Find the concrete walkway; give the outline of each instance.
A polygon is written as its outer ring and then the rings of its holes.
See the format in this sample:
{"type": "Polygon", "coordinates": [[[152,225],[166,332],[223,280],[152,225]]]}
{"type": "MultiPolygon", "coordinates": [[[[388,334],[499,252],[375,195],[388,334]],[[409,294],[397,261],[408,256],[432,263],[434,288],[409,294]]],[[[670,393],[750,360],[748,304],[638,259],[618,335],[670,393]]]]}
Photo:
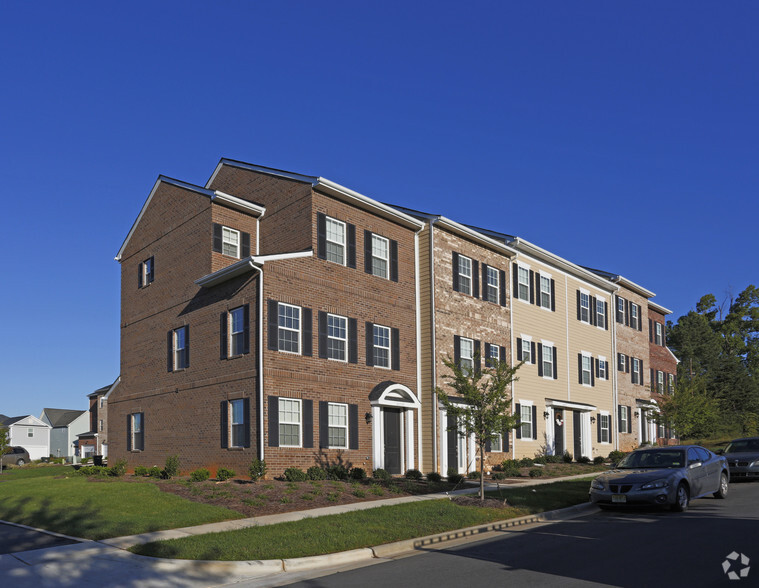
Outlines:
{"type": "MultiPolygon", "coordinates": [[[[470,486],[455,492],[394,498],[237,520],[97,541],[67,538],[78,542],[69,545],[0,555],[0,580],[15,588],[124,586],[157,587],[173,586],[202,587],[217,586],[276,576],[284,572],[295,573],[396,556],[456,539],[479,537],[483,534],[534,523],[568,519],[583,514],[590,508],[587,504],[540,514],[368,548],[333,554],[295,559],[233,562],[156,559],[133,554],[124,550],[134,545],[154,541],[279,523],[409,502],[447,498],[453,495],[476,493],[480,488],[470,486]]],[[[558,481],[558,479],[530,480],[499,485],[505,488],[535,486],[558,481]]],[[[487,482],[487,490],[496,489],[496,482],[487,482]]],[[[569,480],[588,476],[583,474],[560,479],[569,480]]],[[[20,525],[12,525],[21,529],[31,529],[20,525]]]]}

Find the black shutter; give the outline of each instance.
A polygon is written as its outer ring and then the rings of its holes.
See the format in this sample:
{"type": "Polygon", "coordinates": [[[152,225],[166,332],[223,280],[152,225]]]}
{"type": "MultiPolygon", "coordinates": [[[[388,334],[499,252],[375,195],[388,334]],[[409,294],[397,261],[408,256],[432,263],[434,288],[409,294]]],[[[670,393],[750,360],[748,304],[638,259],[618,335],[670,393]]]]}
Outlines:
{"type": "Polygon", "coordinates": [[[278,411],[279,407],[278,403],[279,397],[275,396],[268,396],[268,403],[269,445],[271,447],[279,447],[279,415],[278,411]]]}
{"type": "Polygon", "coordinates": [[[644,385],[644,363],[642,359],[640,359],[639,362],[639,376],[640,380],[639,383],[640,385],[644,385]]]}
{"type": "Polygon", "coordinates": [[[228,355],[228,312],[225,311],[220,314],[220,359],[226,359],[228,355]]]}
{"type": "Polygon", "coordinates": [[[127,413],[126,418],[127,422],[126,425],[126,432],[127,436],[126,443],[127,451],[133,451],[132,442],[132,415],[127,413]]]}
{"type": "Polygon", "coordinates": [[[491,451],[491,442],[489,438],[485,443],[484,449],[486,453],[491,451]]]}
{"type": "Polygon", "coordinates": [[[597,425],[597,440],[600,444],[602,437],[601,428],[601,419],[600,412],[597,417],[596,423],[597,425]]]}
{"type": "MultiPolygon", "coordinates": [[[[481,296],[483,300],[489,301],[489,293],[487,275],[488,277],[488,267],[483,261],[482,266],[482,279],[481,292],[481,296]]],[[[496,300],[492,302],[497,302],[496,300]]]]}
{"type": "Polygon", "coordinates": [[[597,319],[596,298],[591,296],[589,303],[589,319],[592,326],[597,326],[597,319]]]}
{"type": "Polygon", "coordinates": [[[627,431],[622,431],[622,405],[618,406],[618,428],[620,432],[625,432],[627,431]]]}
{"type": "Polygon", "coordinates": [[[530,348],[531,352],[530,359],[530,363],[534,365],[535,364],[537,363],[536,346],[535,342],[530,342],[530,348]]]}
{"type": "Polygon", "coordinates": [[[220,445],[223,450],[229,447],[229,443],[228,406],[229,408],[228,401],[220,401],[220,445]]]}
{"type": "Polygon", "coordinates": [[[650,317],[648,322],[649,324],[649,342],[653,342],[654,341],[653,334],[653,322],[651,318],[650,317]]]}
{"type": "Polygon", "coordinates": [[[155,267],[155,261],[153,256],[151,256],[150,261],[150,271],[148,277],[148,282],[151,283],[154,281],[155,267]]]}
{"type": "Polygon", "coordinates": [[[608,419],[609,429],[609,435],[608,442],[612,444],[612,439],[613,425],[611,416],[610,414],[608,419]]]}
{"type": "Polygon", "coordinates": [[[355,225],[351,224],[347,224],[347,266],[351,268],[356,268],[356,229],[355,225]]]}
{"type": "Polygon", "coordinates": [[[543,348],[542,344],[537,347],[538,363],[538,376],[542,377],[544,375],[543,372],[543,348]]]}
{"type": "Polygon", "coordinates": [[[267,308],[268,332],[268,338],[267,347],[271,350],[278,350],[278,302],[270,299],[267,302],[268,310],[267,308]]]}
{"type": "Polygon", "coordinates": [[[144,265],[142,262],[138,264],[138,288],[141,288],[143,285],[143,279],[144,265]]]}
{"type": "Polygon", "coordinates": [[[169,330],[167,334],[167,372],[173,372],[173,330],[169,330]]]}
{"type": "Polygon", "coordinates": [[[533,439],[537,439],[538,437],[537,426],[537,409],[536,405],[532,405],[532,430],[533,436],[532,434],[533,439]]]}
{"type": "Polygon", "coordinates": [[[517,338],[516,347],[517,347],[516,352],[517,350],[517,361],[522,361],[523,357],[522,348],[522,340],[521,338],[517,338]]]}
{"type": "Polygon", "coordinates": [[[499,270],[499,298],[500,298],[499,302],[500,306],[506,306],[506,274],[504,270],[499,270]]]}
{"type": "Polygon", "coordinates": [[[398,265],[398,244],[396,240],[390,240],[390,280],[394,282],[399,282],[398,265]]]}
{"type": "Polygon", "coordinates": [[[625,326],[629,326],[630,322],[630,304],[628,300],[624,300],[625,310],[625,326]]]}
{"type": "Polygon", "coordinates": [[[222,225],[215,223],[213,225],[213,251],[221,253],[223,250],[222,225]]]}
{"type": "Polygon", "coordinates": [[[454,291],[459,291],[459,254],[456,252],[452,252],[452,286],[454,291]]]}
{"type": "Polygon", "coordinates": [[[534,275],[535,302],[537,306],[542,307],[542,293],[540,276],[540,272],[535,272],[534,275]]]}
{"type": "Polygon", "coordinates": [[[317,214],[317,256],[321,259],[326,259],[326,214],[319,212],[317,214]]]}
{"type": "Polygon", "coordinates": [[[513,273],[513,287],[513,295],[514,297],[518,297],[519,293],[518,288],[518,266],[515,264],[512,265],[513,273]]]}
{"type": "Polygon", "coordinates": [[[486,342],[484,346],[485,352],[485,363],[486,367],[492,367],[491,363],[490,352],[491,345],[490,344],[486,342]]]}
{"type": "Polygon", "coordinates": [[[632,413],[631,406],[626,407],[628,411],[627,432],[628,433],[632,433],[632,413]]]}
{"type": "Polygon", "coordinates": [[[373,353],[374,349],[373,340],[373,323],[369,322],[365,322],[365,332],[366,354],[366,366],[373,366],[373,353]]]}
{"type": "Polygon", "coordinates": [[[583,371],[582,358],[582,354],[578,352],[578,361],[579,379],[579,383],[582,384],[583,382],[583,371]]]}
{"type": "Polygon", "coordinates": [[[327,348],[328,344],[327,327],[327,313],[323,311],[318,311],[318,357],[324,359],[328,359],[327,348]]]}
{"type": "Polygon", "coordinates": [[[391,368],[396,371],[400,370],[400,350],[399,333],[399,329],[395,328],[391,328],[391,351],[392,355],[391,362],[391,368]]]}
{"type": "Polygon", "coordinates": [[[510,430],[508,429],[504,429],[502,433],[502,448],[503,452],[507,452],[510,450],[509,443],[509,436],[510,430]]]}
{"type": "Polygon", "coordinates": [[[472,260],[472,281],[473,291],[472,293],[475,298],[480,298],[479,266],[479,262],[475,260],[472,260]]]}
{"type": "Polygon", "coordinates": [[[610,318],[608,315],[608,304],[605,300],[604,303],[604,308],[605,326],[605,330],[609,330],[609,326],[610,318]]]}
{"type": "Polygon", "coordinates": [[[251,243],[251,238],[250,233],[242,232],[241,235],[242,246],[241,247],[241,257],[244,258],[249,257],[251,253],[250,249],[251,243]]]}
{"type": "Polygon", "coordinates": [[[251,429],[250,408],[250,398],[247,397],[243,399],[244,429],[244,437],[243,441],[244,447],[249,448],[251,445],[250,433],[251,429]]]}
{"type": "Polygon", "coordinates": [[[642,326],[643,320],[642,322],[643,315],[642,310],[642,306],[638,305],[638,320],[637,325],[638,327],[638,331],[642,332],[642,326]]]}
{"type": "Polygon", "coordinates": [[[551,311],[555,311],[556,310],[555,305],[555,280],[551,278],[551,311]]]}
{"type": "Polygon", "coordinates": [[[535,298],[534,277],[534,273],[531,269],[529,272],[529,280],[528,284],[529,290],[529,300],[530,304],[535,304],[535,298]]]}
{"type": "Polygon", "coordinates": [[[474,369],[475,374],[479,374],[481,371],[481,344],[480,340],[474,340],[474,355],[473,359],[474,369]]]}
{"type": "Polygon", "coordinates": [[[581,309],[581,294],[579,290],[576,291],[577,314],[577,320],[580,321],[582,320],[581,309]]]}
{"type": "Polygon", "coordinates": [[[250,319],[249,304],[245,304],[243,307],[243,353],[247,355],[250,351],[250,319]]]}
{"type": "Polygon", "coordinates": [[[329,433],[328,426],[329,428],[328,402],[324,401],[319,401],[319,414],[318,418],[319,426],[319,444],[320,448],[328,448],[329,444],[329,433]]]}
{"type": "Polygon", "coordinates": [[[313,400],[304,399],[302,400],[303,420],[303,448],[313,448],[313,400]]]}
{"type": "Polygon", "coordinates": [[[597,360],[592,357],[590,358],[591,362],[591,368],[590,372],[591,386],[595,386],[595,378],[596,376],[594,372],[597,370],[597,360]]]}
{"type": "Polygon", "coordinates": [[[348,318],[348,363],[357,364],[358,351],[357,332],[357,319],[353,318],[348,318]]]}
{"type": "Polygon", "coordinates": [[[499,358],[501,362],[506,362],[506,347],[504,346],[500,346],[499,349],[499,358]]]}
{"type": "Polygon", "coordinates": [[[554,345],[553,350],[553,379],[558,379],[558,370],[557,353],[557,349],[554,345]]]}
{"type": "Polygon", "coordinates": [[[302,309],[302,347],[301,351],[302,355],[308,357],[312,356],[313,337],[312,328],[312,309],[304,307],[302,309]]]}
{"type": "Polygon", "coordinates": [[[350,450],[359,450],[358,410],[358,405],[354,404],[348,404],[348,411],[349,447],[350,450]]]}
{"type": "Polygon", "coordinates": [[[460,354],[460,336],[456,335],[454,335],[454,363],[459,366],[461,357],[460,354]]]}
{"type": "Polygon", "coordinates": [[[369,230],[364,230],[364,271],[368,274],[372,274],[373,270],[372,257],[372,234],[369,230]]]}
{"type": "Polygon", "coordinates": [[[515,405],[515,415],[517,416],[518,420],[518,424],[516,428],[516,437],[517,439],[521,439],[521,406],[518,402],[515,405]]]}

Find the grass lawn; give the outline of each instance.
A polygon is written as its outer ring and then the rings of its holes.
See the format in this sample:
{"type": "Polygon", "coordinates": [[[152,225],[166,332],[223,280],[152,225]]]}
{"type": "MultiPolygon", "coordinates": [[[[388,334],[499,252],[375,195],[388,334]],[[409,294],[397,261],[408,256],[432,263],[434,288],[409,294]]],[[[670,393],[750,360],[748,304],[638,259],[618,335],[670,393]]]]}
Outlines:
{"type": "Polygon", "coordinates": [[[378,545],[525,515],[588,502],[589,479],[559,482],[528,488],[504,489],[494,497],[506,499],[511,506],[507,508],[489,508],[459,505],[447,500],[435,500],[397,505],[272,525],[151,543],[134,547],[129,550],[140,555],[169,558],[230,561],[292,558],[324,554],[378,545]]]}
{"type": "Polygon", "coordinates": [[[0,519],[45,529],[81,538],[99,539],[228,520],[243,517],[240,513],[221,507],[191,502],[177,496],[162,492],[154,485],[109,479],[92,481],[74,474],[71,466],[49,466],[32,468],[17,468],[0,475],[0,519]]]}

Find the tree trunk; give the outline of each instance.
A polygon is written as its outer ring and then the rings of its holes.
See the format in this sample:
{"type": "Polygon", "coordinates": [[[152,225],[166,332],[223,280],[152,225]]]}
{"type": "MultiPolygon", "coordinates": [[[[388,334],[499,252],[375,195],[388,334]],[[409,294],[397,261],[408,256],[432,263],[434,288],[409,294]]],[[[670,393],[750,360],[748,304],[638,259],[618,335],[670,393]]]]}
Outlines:
{"type": "Polygon", "coordinates": [[[479,444],[480,458],[480,499],[483,503],[485,498],[484,493],[484,448],[483,444],[479,444]]]}

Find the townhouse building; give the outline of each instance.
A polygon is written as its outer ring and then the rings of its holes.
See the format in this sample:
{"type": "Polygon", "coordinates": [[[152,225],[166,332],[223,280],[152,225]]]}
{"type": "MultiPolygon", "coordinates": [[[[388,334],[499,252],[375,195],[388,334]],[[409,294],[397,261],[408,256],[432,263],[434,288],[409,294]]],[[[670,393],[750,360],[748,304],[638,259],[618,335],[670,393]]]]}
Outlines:
{"type": "Polygon", "coordinates": [[[108,401],[112,392],[119,384],[121,378],[117,378],[113,383],[100,388],[88,394],[89,408],[89,429],[85,432],[78,435],[81,457],[96,456],[108,457],[108,401]]]}
{"type": "MultiPolygon", "coordinates": [[[[666,316],[673,311],[648,300],[648,324],[650,379],[652,400],[660,403],[663,397],[673,394],[677,375],[677,366],[679,361],[667,346],[666,333],[666,316]]],[[[677,432],[666,422],[658,419],[657,424],[656,440],[659,445],[677,444],[677,432]]]]}
{"type": "Polygon", "coordinates": [[[265,459],[270,473],[276,476],[286,468],[338,463],[398,473],[417,466],[422,456],[419,384],[417,247],[421,221],[328,180],[222,159],[204,187],[160,176],[116,257],[122,265],[121,381],[109,398],[109,452],[111,459],[127,459],[129,466],[162,464],[168,455],[177,454],[184,469],[229,467],[243,473],[254,458],[265,459]]]}

